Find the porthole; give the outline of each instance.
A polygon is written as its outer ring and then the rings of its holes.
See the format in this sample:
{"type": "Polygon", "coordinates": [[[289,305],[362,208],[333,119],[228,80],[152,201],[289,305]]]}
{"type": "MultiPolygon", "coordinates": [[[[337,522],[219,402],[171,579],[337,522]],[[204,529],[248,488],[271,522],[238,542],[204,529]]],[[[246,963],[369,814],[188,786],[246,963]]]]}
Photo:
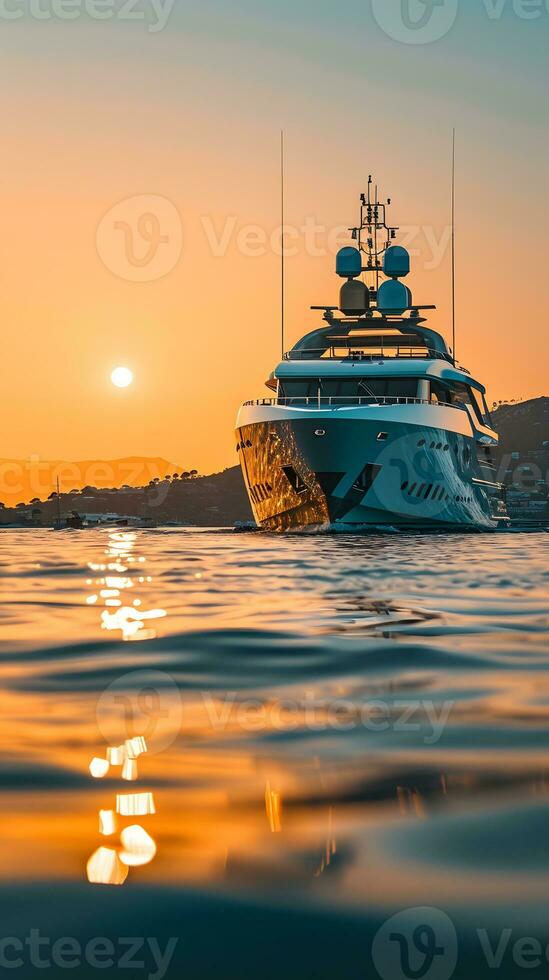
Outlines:
{"type": "Polygon", "coordinates": [[[379,432],[377,436],[377,441],[386,441],[388,437],[388,433],[386,432],[379,432]]]}
{"type": "Polygon", "coordinates": [[[418,448],[425,446],[426,442],[426,440],[424,439],[420,439],[417,444],[418,448]]]}
{"type": "Polygon", "coordinates": [[[401,486],[401,491],[405,491],[407,489],[408,485],[408,481],[404,481],[401,486]]]}
{"type": "Polygon", "coordinates": [[[326,435],[326,431],[324,429],[320,428],[318,429],[316,429],[314,434],[318,437],[322,437],[326,435]]]}

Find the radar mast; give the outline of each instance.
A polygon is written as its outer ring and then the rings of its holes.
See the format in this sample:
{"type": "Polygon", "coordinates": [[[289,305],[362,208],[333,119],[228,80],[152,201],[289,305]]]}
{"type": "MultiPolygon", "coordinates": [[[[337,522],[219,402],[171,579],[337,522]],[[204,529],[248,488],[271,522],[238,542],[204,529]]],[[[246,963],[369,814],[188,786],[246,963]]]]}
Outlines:
{"type": "Polygon", "coordinates": [[[364,272],[373,274],[374,278],[376,293],[379,286],[379,275],[383,270],[382,257],[396,237],[398,226],[389,225],[387,219],[387,209],[392,203],[389,197],[383,203],[379,199],[377,183],[374,187],[372,175],[368,175],[368,194],[362,193],[360,197],[360,225],[349,229],[353,238],[357,243],[358,250],[367,255],[367,262],[364,272]]]}

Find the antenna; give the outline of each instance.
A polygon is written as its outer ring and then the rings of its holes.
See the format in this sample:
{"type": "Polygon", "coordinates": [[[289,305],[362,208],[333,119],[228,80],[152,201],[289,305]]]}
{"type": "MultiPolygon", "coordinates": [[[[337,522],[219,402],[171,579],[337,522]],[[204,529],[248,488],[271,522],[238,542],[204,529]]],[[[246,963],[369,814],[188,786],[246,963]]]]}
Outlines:
{"type": "Polygon", "coordinates": [[[360,194],[360,224],[350,230],[353,240],[357,241],[357,248],[367,255],[367,263],[362,272],[372,274],[374,280],[373,287],[377,290],[382,269],[382,257],[396,237],[397,226],[388,225],[387,208],[392,204],[391,197],[382,202],[380,198],[378,185],[374,183],[372,175],[368,175],[367,193],[360,194]],[[365,242],[362,235],[367,232],[367,236],[365,242]]]}
{"type": "Polygon", "coordinates": [[[376,263],[375,279],[376,285],[376,294],[379,287],[379,266],[377,242],[378,224],[379,217],[378,206],[378,187],[376,183],[375,187],[374,226],[374,251],[376,263]]]}
{"type": "Polygon", "coordinates": [[[452,230],[451,235],[451,291],[452,313],[452,348],[454,365],[456,361],[456,318],[455,295],[455,149],[456,131],[454,126],[452,136],[452,177],[451,200],[451,226],[452,230]]]}
{"type": "Polygon", "coordinates": [[[282,360],[284,356],[285,318],[285,266],[284,243],[284,224],[285,212],[284,189],[284,130],[282,129],[280,135],[280,191],[281,213],[281,352],[282,360]]]}

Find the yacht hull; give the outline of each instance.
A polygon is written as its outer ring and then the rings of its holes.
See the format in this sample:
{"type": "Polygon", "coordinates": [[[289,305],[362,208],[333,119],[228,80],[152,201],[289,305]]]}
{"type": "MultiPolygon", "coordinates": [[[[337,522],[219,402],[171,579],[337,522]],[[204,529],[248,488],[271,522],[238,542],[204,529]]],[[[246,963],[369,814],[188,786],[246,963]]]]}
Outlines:
{"type": "Polygon", "coordinates": [[[256,522],[268,530],[287,530],[319,526],[342,530],[388,525],[409,528],[493,528],[508,521],[502,488],[494,480],[493,470],[479,461],[478,443],[466,413],[450,409],[451,417],[444,418],[444,409],[430,409],[430,415],[418,415],[415,421],[405,421],[400,411],[379,407],[362,413],[294,411],[283,417],[276,411],[271,418],[239,418],[237,437],[241,466],[256,522]],[[434,412],[440,425],[433,426],[434,412]]]}

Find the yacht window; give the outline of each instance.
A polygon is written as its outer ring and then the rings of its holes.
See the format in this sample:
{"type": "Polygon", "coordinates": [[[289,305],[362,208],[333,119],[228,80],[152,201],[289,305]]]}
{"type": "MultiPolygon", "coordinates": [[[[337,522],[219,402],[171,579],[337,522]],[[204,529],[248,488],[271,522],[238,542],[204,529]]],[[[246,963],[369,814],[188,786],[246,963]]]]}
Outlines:
{"type": "Polygon", "coordinates": [[[461,382],[445,382],[433,379],[430,383],[431,393],[430,402],[441,402],[449,404],[462,405],[468,405],[472,407],[480,423],[485,425],[485,405],[481,393],[461,382]]]}
{"type": "Polygon", "coordinates": [[[479,417],[485,425],[491,425],[491,420],[489,410],[483,393],[473,388],[470,389],[472,395],[473,405],[479,417]]]}
{"type": "Polygon", "coordinates": [[[342,398],[355,398],[360,395],[367,397],[378,394],[374,392],[365,390],[359,383],[359,379],[339,381],[337,395],[342,398]]]}
{"type": "Polygon", "coordinates": [[[388,397],[411,398],[416,398],[418,395],[418,378],[394,378],[392,379],[387,379],[387,389],[386,393],[388,397]]]}
{"type": "Polygon", "coordinates": [[[320,379],[320,391],[321,397],[335,397],[338,393],[338,386],[339,382],[338,379],[320,379]]]}
{"type": "Polygon", "coordinates": [[[366,376],[361,378],[321,380],[321,396],[374,398],[381,397],[404,398],[417,398],[418,383],[416,378],[391,378],[366,376]]]}
{"type": "Polygon", "coordinates": [[[346,378],[280,379],[279,384],[279,397],[292,399],[317,398],[320,392],[320,397],[340,398],[344,399],[361,397],[374,399],[379,397],[400,398],[416,398],[418,390],[418,378],[404,378],[369,377],[360,377],[346,378]]]}
{"type": "Polygon", "coordinates": [[[318,379],[285,379],[280,381],[279,390],[279,396],[285,398],[299,398],[316,397],[318,393],[318,379]]]}
{"type": "Polygon", "coordinates": [[[491,414],[490,410],[487,403],[485,394],[483,392],[481,395],[482,401],[484,408],[484,416],[486,420],[487,425],[491,427],[493,426],[491,414]]]}
{"type": "Polygon", "coordinates": [[[471,390],[465,384],[458,382],[453,382],[451,386],[452,403],[457,404],[467,404],[472,405],[471,390]]]}
{"type": "Polygon", "coordinates": [[[480,400],[477,401],[476,394],[470,386],[460,382],[452,382],[451,387],[452,403],[457,404],[469,405],[473,408],[480,423],[484,425],[484,418],[480,400]]]}
{"type": "Polygon", "coordinates": [[[435,403],[439,402],[448,404],[452,401],[450,389],[440,381],[436,380],[431,380],[430,385],[430,398],[431,402],[435,403]]]}
{"type": "Polygon", "coordinates": [[[387,382],[386,379],[380,378],[370,378],[366,377],[357,380],[355,384],[357,388],[357,395],[365,397],[380,397],[385,395],[387,382]]]}

